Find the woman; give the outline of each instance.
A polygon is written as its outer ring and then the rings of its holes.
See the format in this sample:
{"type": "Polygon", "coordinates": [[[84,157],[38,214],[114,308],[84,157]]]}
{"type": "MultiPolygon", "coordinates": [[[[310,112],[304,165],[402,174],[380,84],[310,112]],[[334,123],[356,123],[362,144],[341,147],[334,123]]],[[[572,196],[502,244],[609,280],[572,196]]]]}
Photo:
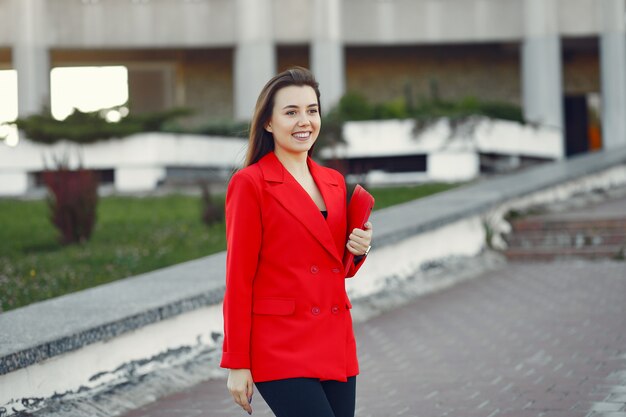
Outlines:
{"type": "Polygon", "coordinates": [[[344,178],[338,172],[318,165],[309,157],[321,127],[318,83],[307,69],[297,67],[278,74],[265,85],[258,99],[250,128],[249,144],[244,168],[235,173],[229,184],[226,197],[227,264],[224,304],[224,339],[221,366],[230,369],[227,386],[237,404],[250,414],[254,383],[277,417],[354,417],[355,383],[358,367],[350,311],[351,306],[345,291],[345,278],[353,276],[362,264],[370,245],[372,234],[371,224],[353,231],[346,243],[346,190],[344,178]],[[345,249],[357,256],[346,277],[341,263],[345,249]]]}

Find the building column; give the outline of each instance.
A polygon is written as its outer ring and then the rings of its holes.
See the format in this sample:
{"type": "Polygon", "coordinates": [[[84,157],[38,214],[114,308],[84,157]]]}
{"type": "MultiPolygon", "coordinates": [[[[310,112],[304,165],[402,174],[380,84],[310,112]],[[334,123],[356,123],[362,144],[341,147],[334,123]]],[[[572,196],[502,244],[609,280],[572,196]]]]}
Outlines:
{"type": "Polygon", "coordinates": [[[624,0],[601,0],[602,30],[600,44],[601,76],[603,145],[603,149],[613,149],[626,145],[626,34],[625,25],[626,11],[624,0]]]}
{"type": "Polygon", "coordinates": [[[344,50],[340,32],[341,25],[340,0],[315,0],[313,14],[313,31],[310,57],[311,69],[320,85],[321,99],[321,106],[325,113],[338,102],[345,92],[345,73],[344,50]]]}
{"type": "Polygon", "coordinates": [[[50,108],[50,64],[48,48],[45,41],[46,37],[46,0],[13,0],[14,21],[19,22],[16,26],[16,36],[12,51],[13,67],[17,70],[18,82],[18,117],[23,117],[41,112],[45,108],[50,108]]]}
{"type": "Polygon", "coordinates": [[[261,90],[267,81],[276,74],[276,56],[275,47],[272,36],[272,2],[268,0],[237,0],[236,12],[238,41],[235,49],[234,64],[234,101],[235,117],[240,120],[248,120],[252,117],[257,98],[261,90]]]}
{"type": "Polygon", "coordinates": [[[557,0],[524,0],[524,8],[525,32],[522,49],[522,85],[524,114],[525,120],[547,127],[553,127],[559,129],[563,132],[564,125],[563,114],[563,96],[562,77],[561,44],[558,31],[557,8],[557,0]]]}

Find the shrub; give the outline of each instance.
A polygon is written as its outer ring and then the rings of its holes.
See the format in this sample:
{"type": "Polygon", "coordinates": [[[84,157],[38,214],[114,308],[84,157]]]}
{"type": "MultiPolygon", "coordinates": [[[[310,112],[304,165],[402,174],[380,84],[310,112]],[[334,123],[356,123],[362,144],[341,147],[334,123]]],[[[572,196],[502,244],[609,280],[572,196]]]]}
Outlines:
{"type": "Polygon", "coordinates": [[[375,118],[373,107],[363,95],[355,92],[348,92],[342,97],[334,110],[342,121],[352,121],[371,120],[375,118]]]}
{"type": "Polygon", "coordinates": [[[189,115],[191,110],[183,108],[175,108],[165,111],[133,115],[129,115],[118,122],[108,122],[105,117],[106,113],[112,109],[107,109],[91,112],[83,112],[77,109],[64,120],[57,120],[53,118],[49,111],[17,119],[13,123],[30,139],[36,142],[51,144],[62,140],[66,140],[80,144],[89,143],[112,138],[119,138],[140,132],[153,131],[161,131],[165,124],[176,118],[189,115]]]}
{"type": "Polygon", "coordinates": [[[163,128],[164,132],[199,134],[213,136],[235,137],[244,138],[248,137],[249,127],[249,122],[245,121],[225,120],[214,120],[198,127],[194,127],[190,128],[182,126],[178,124],[170,123],[166,124],[163,128]]]}
{"type": "Polygon", "coordinates": [[[464,119],[473,116],[483,116],[492,118],[517,121],[523,123],[524,121],[522,111],[520,107],[509,103],[486,101],[481,101],[474,97],[469,96],[457,101],[436,100],[422,100],[416,107],[413,112],[413,116],[422,120],[444,117],[452,119],[464,119]]]}
{"type": "Polygon", "coordinates": [[[420,100],[417,105],[409,105],[404,97],[389,101],[372,105],[363,95],[355,92],[348,92],[340,100],[336,107],[329,112],[330,118],[341,122],[350,121],[414,118],[420,122],[435,121],[440,118],[445,117],[454,120],[466,119],[473,116],[484,116],[497,119],[512,120],[524,123],[522,111],[520,107],[516,105],[502,102],[483,101],[471,96],[455,101],[449,100],[440,100],[435,92],[433,98],[420,100]]]}
{"type": "Polygon", "coordinates": [[[402,119],[410,117],[410,113],[406,101],[402,98],[398,99],[376,105],[374,108],[374,112],[375,119],[402,119]]]}
{"type": "Polygon", "coordinates": [[[519,106],[507,103],[499,102],[483,102],[481,108],[482,106],[482,113],[487,116],[497,119],[509,120],[516,121],[521,123],[525,122],[522,109],[519,106]]]}
{"type": "Polygon", "coordinates": [[[450,122],[453,133],[462,127],[469,132],[473,130],[480,119],[475,116],[482,116],[496,119],[511,120],[524,123],[522,111],[519,106],[502,102],[482,101],[474,97],[467,97],[457,101],[441,100],[438,95],[436,85],[432,84],[432,98],[422,100],[416,105],[406,102],[411,98],[409,90],[405,97],[386,102],[373,105],[361,94],[354,92],[348,92],[341,98],[339,102],[325,117],[322,124],[319,147],[330,146],[344,141],[341,134],[343,122],[350,121],[396,119],[414,118],[415,122],[415,133],[418,134],[443,118],[447,118],[450,122]]]}
{"type": "Polygon", "coordinates": [[[82,243],[89,239],[95,224],[98,196],[97,192],[98,180],[94,171],[84,169],[70,170],[61,166],[56,170],[43,172],[43,180],[49,190],[48,203],[50,209],[52,222],[60,233],[60,240],[63,244],[82,243]]]}
{"type": "Polygon", "coordinates": [[[480,101],[474,97],[467,97],[458,101],[449,101],[437,99],[429,100],[424,100],[417,105],[413,112],[413,116],[415,120],[415,133],[425,130],[441,118],[447,118],[450,122],[452,132],[456,132],[459,128],[464,127],[470,134],[476,126],[481,116],[495,119],[510,120],[524,123],[522,111],[520,107],[512,104],[499,102],[480,101]]]}

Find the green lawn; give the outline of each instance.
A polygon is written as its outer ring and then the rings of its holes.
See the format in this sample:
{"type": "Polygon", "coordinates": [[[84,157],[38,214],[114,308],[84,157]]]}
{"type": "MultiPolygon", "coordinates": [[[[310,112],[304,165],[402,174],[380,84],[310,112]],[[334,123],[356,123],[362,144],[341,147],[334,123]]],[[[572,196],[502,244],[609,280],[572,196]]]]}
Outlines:
{"type": "MultiPolygon", "coordinates": [[[[5,311],[38,301],[211,254],[225,249],[224,224],[220,223],[209,228],[200,221],[201,206],[199,197],[173,195],[165,197],[149,197],[145,198],[119,197],[101,198],[98,207],[97,221],[91,241],[83,245],[63,246],[57,242],[56,231],[48,220],[48,210],[45,201],[24,201],[0,199],[0,293],[1,309],[5,311]]],[[[370,189],[376,200],[376,209],[403,202],[448,189],[454,186],[446,184],[430,184],[413,187],[370,189]]]]}
{"type": "Polygon", "coordinates": [[[375,188],[367,188],[376,199],[374,210],[376,210],[393,205],[398,204],[420,198],[433,194],[451,189],[460,185],[460,184],[433,183],[429,184],[424,184],[419,186],[405,187],[375,188]]]}

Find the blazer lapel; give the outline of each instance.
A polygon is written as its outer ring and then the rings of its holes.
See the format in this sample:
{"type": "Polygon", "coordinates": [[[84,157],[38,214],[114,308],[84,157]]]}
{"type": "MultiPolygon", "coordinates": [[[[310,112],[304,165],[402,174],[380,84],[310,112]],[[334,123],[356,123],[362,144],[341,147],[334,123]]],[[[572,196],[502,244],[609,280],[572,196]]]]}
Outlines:
{"type": "Polygon", "coordinates": [[[345,223],[346,205],[345,196],[336,179],[310,158],[308,160],[310,170],[323,197],[327,208],[327,218],[325,223],[331,234],[334,241],[338,259],[341,260],[345,249],[346,239],[346,228],[345,223]]]}
{"type": "Polygon", "coordinates": [[[258,162],[265,180],[273,184],[266,189],[278,202],[306,228],[331,255],[341,262],[337,245],[337,237],[331,233],[332,226],[341,220],[339,211],[341,206],[341,191],[336,181],[328,175],[309,157],[307,162],[312,175],[324,199],[328,212],[328,220],[324,219],[316,205],[308,194],[289,172],[285,169],[273,152],[269,152],[258,162]]]}

